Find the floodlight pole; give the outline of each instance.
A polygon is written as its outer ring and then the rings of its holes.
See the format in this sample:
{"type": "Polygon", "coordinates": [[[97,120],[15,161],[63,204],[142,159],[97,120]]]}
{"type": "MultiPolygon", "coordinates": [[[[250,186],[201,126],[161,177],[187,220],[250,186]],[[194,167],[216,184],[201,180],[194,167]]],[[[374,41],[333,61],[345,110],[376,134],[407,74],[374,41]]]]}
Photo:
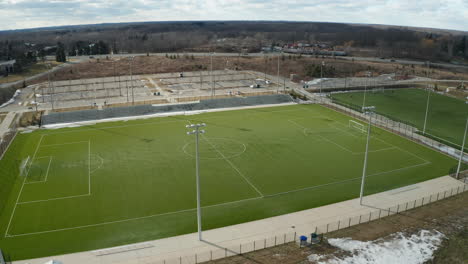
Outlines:
{"type": "Polygon", "coordinates": [[[215,92],[215,82],[213,72],[213,56],[214,52],[212,52],[210,56],[210,70],[212,82],[212,89],[211,94],[212,98],[214,98],[215,92]]]}
{"type": "Polygon", "coordinates": [[[277,64],[277,78],[278,92],[279,94],[280,77],[279,79],[280,71],[280,56],[278,53],[277,64]]]}
{"type": "MultiPolygon", "coordinates": [[[[429,105],[430,101],[430,93],[429,84],[427,84],[426,88],[428,92],[427,99],[425,115],[424,123],[423,128],[423,135],[425,135],[427,121],[429,105]]],[[[428,69],[426,72],[426,79],[428,76],[428,69]]],[[[431,62],[427,62],[429,68],[429,63],[431,62]]]]}
{"type": "Polygon", "coordinates": [[[132,105],[134,105],[134,92],[133,75],[133,66],[134,56],[131,57],[130,68],[131,81],[131,85],[132,101],[132,105]]]}
{"type": "Polygon", "coordinates": [[[366,98],[367,86],[368,77],[370,76],[370,72],[367,72],[366,75],[365,85],[365,89],[363,97],[363,101],[362,108],[365,108],[365,102],[366,98]]]}
{"type": "Polygon", "coordinates": [[[324,60],[323,62],[322,60],[321,66],[321,70],[320,79],[321,77],[320,84],[320,95],[321,97],[323,86],[323,67],[325,64],[324,60]]]}
{"type": "Polygon", "coordinates": [[[362,203],[364,192],[364,188],[366,173],[367,168],[368,152],[370,139],[371,129],[371,121],[372,113],[375,109],[375,107],[374,106],[370,106],[368,107],[363,107],[362,110],[364,113],[369,115],[369,120],[368,127],[366,144],[366,148],[363,168],[361,185],[360,192],[360,205],[362,205],[362,203]]]}
{"type": "Polygon", "coordinates": [[[200,191],[200,187],[199,166],[199,134],[204,134],[206,130],[200,130],[200,127],[204,127],[206,126],[205,122],[200,124],[195,124],[187,125],[186,128],[193,128],[193,130],[188,132],[187,131],[187,135],[191,135],[195,134],[196,140],[196,184],[197,206],[197,217],[198,237],[199,241],[202,241],[202,231],[201,212],[200,191]]]}
{"type": "Polygon", "coordinates": [[[456,176],[457,180],[459,178],[459,174],[461,167],[462,159],[463,161],[464,150],[466,139],[466,135],[468,128],[468,119],[467,117],[465,128],[463,140],[462,146],[460,150],[460,155],[457,169],[456,176]]]}

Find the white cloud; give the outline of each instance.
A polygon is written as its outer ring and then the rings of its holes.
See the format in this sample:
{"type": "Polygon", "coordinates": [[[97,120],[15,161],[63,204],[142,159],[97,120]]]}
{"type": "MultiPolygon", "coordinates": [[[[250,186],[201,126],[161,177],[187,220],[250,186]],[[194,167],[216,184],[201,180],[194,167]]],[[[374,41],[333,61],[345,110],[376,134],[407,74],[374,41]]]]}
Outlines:
{"type": "Polygon", "coordinates": [[[109,22],[153,21],[190,20],[278,20],[342,22],[384,24],[468,30],[468,0],[429,0],[419,1],[397,0],[364,0],[360,1],[344,0],[294,0],[290,1],[278,0],[144,0],[75,0],[71,1],[59,0],[0,0],[0,30],[76,24],[87,24],[109,22]]]}

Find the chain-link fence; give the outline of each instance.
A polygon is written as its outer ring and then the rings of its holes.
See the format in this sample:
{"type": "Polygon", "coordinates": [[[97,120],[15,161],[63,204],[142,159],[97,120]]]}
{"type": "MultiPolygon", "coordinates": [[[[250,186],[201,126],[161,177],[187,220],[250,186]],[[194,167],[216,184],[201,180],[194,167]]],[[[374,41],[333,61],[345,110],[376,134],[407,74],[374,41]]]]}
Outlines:
{"type": "MultiPolygon", "coordinates": [[[[409,123],[399,120],[395,120],[379,113],[373,113],[371,116],[373,125],[375,125],[412,140],[416,142],[430,147],[436,150],[456,158],[460,157],[461,152],[460,150],[442,143],[427,136],[422,134],[416,127],[409,123]]],[[[330,108],[346,114],[354,118],[362,120],[367,122],[369,117],[360,111],[349,105],[339,104],[334,100],[324,99],[322,104],[330,108]]],[[[464,155],[463,160],[464,162],[468,162],[468,155],[464,155]]],[[[456,171],[452,171],[449,173],[453,173],[456,171]]],[[[465,168],[465,164],[463,168],[465,168]]]]}
{"type": "Polygon", "coordinates": [[[144,260],[147,264],[194,264],[206,262],[242,254],[273,247],[292,242],[299,242],[299,237],[303,235],[308,236],[314,233],[318,235],[325,234],[342,229],[380,219],[389,216],[397,214],[435,202],[464,192],[468,190],[467,181],[466,183],[455,188],[448,189],[444,191],[431,194],[417,199],[394,205],[390,207],[380,208],[369,206],[372,210],[367,213],[345,218],[326,224],[313,227],[306,233],[299,233],[295,232],[285,233],[236,245],[224,247],[207,241],[207,245],[212,245],[215,249],[200,253],[168,259],[161,260],[153,262],[144,260]]]}
{"type": "Polygon", "coordinates": [[[16,136],[18,132],[17,131],[17,125],[20,115],[17,114],[13,119],[10,126],[9,125],[9,130],[2,135],[0,135],[0,160],[2,159],[5,153],[16,136]]]}

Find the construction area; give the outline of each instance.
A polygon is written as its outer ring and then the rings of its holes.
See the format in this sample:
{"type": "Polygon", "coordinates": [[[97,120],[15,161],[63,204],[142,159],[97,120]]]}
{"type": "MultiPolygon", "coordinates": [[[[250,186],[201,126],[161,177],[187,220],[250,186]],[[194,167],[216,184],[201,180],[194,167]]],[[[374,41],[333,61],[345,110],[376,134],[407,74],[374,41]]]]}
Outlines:
{"type": "Polygon", "coordinates": [[[197,101],[203,99],[269,94],[277,93],[285,87],[276,80],[268,80],[262,73],[247,71],[219,70],[215,71],[181,72],[143,75],[119,76],[61,81],[51,81],[32,86],[35,94],[30,97],[29,104],[33,105],[37,101],[39,110],[49,109],[53,110],[65,108],[80,109],[101,108],[111,106],[125,106],[137,104],[159,104],[197,101]]]}

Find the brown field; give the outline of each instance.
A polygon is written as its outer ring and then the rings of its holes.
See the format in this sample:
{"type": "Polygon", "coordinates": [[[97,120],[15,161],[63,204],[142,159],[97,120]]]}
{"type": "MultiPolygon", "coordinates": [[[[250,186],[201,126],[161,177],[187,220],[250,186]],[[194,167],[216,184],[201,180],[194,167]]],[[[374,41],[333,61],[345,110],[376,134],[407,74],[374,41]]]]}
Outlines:
{"type": "MultiPolygon", "coordinates": [[[[292,74],[297,74],[298,78],[302,80],[308,80],[312,78],[306,74],[308,65],[319,65],[323,60],[328,68],[333,68],[332,73],[324,74],[324,77],[364,76],[367,71],[371,71],[375,75],[394,73],[403,76],[426,76],[426,68],[419,66],[403,65],[396,63],[384,63],[357,61],[351,61],[338,58],[321,58],[303,57],[286,54],[280,58],[280,76],[288,77],[292,74]]],[[[205,70],[210,70],[210,57],[198,56],[193,57],[180,55],[179,58],[172,59],[161,56],[143,56],[135,57],[132,70],[133,74],[147,74],[205,70]]],[[[130,75],[130,58],[123,58],[113,59],[94,59],[88,62],[77,64],[58,71],[51,75],[52,80],[63,80],[112,76],[117,75],[130,75]]],[[[250,57],[246,56],[226,57],[219,57],[215,56],[213,59],[213,70],[227,69],[250,70],[264,72],[273,75],[277,75],[277,57],[250,57]]],[[[452,70],[440,69],[436,69],[432,68],[429,73],[431,78],[442,79],[468,79],[468,72],[456,72],[452,70]]],[[[44,82],[48,78],[44,77],[34,82],[44,82]]]]}

